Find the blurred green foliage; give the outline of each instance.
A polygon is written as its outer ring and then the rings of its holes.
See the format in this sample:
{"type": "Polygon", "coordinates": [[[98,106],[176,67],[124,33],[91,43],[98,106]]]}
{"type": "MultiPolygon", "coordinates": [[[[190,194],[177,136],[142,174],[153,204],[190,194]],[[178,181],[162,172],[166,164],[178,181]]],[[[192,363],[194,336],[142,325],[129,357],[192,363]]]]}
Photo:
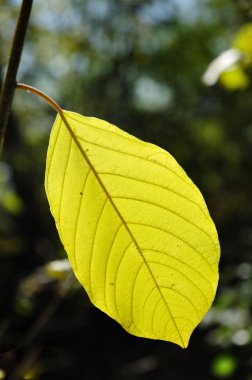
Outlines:
{"type": "Polygon", "coordinates": [[[219,378],[227,378],[231,376],[235,370],[236,366],[236,362],[235,358],[230,355],[220,355],[213,361],[212,366],[212,371],[215,376],[219,378]]]}
{"type": "MultiPolygon", "coordinates": [[[[36,86],[51,95],[63,108],[105,119],[147,141],[160,145],[174,155],[203,193],[219,232],[222,251],[219,288],[216,303],[193,335],[188,350],[184,351],[168,343],[151,341],[130,336],[115,323],[91,306],[84,292],[72,278],[70,273],[60,276],[58,270],[48,270],[49,262],[65,258],[45,197],[43,184],[46,152],[50,130],[55,114],[48,106],[33,96],[20,91],[16,93],[2,161],[0,165],[0,350],[0,378],[27,379],[139,379],[209,380],[224,377],[233,380],[251,380],[252,364],[252,328],[251,320],[252,298],[252,157],[252,101],[251,36],[252,0],[151,0],[52,0],[48,2],[37,0],[34,5],[18,79],[36,86]],[[238,63],[240,78],[229,78],[229,86],[216,84],[208,87],[202,83],[202,77],[210,62],[232,46],[246,54],[246,60],[238,63]],[[230,88],[230,80],[242,85],[230,88]]],[[[3,69],[7,62],[20,0],[0,0],[0,61],[3,69]]]]}

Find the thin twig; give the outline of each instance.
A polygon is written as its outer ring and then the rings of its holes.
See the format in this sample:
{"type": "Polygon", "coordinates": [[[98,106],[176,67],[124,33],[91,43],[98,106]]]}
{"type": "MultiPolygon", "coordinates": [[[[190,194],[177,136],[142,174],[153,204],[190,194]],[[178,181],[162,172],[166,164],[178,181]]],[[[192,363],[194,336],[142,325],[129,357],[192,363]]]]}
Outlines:
{"type": "Polygon", "coordinates": [[[33,0],[23,0],[20,10],[19,16],[14,37],[6,74],[3,84],[1,93],[0,102],[0,159],[1,156],[4,140],[8,121],[11,108],[16,85],[16,77],[22,53],[27,28],[31,11],[33,0]]]}

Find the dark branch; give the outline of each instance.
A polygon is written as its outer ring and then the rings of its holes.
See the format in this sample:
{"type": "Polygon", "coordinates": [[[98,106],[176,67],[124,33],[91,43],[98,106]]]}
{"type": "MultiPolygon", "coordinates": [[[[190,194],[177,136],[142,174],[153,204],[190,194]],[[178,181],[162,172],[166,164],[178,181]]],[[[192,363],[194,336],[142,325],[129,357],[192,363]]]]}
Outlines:
{"type": "Polygon", "coordinates": [[[33,0],[23,0],[20,10],[19,16],[14,37],[11,51],[6,74],[3,84],[0,99],[0,158],[1,156],[5,134],[11,108],[16,85],[16,77],[22,53],[27,27],[31,11],[33,0]]]}

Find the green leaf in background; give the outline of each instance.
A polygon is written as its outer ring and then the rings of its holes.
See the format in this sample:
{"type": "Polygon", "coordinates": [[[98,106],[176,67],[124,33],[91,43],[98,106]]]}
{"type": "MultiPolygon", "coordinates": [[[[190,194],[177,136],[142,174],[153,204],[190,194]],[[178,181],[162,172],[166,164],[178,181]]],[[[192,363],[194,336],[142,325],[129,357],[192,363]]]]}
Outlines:
{"type": "Polygon", "coordinates": [[[212,372],[216,378],[228,378],[233,375],[234,371],[236,370],[237,364],[235,357],[229,354],[222,354],[218,356],[217,356],[212,363],[212,372]]]}
{"type": "Polygon", "coordinates": [[[121,324],[125,330],[135,335],[150,338],[171,341],[183,347],[187,347],[191,333],[211,306],[215,295],[218,279],[219,245],[216,230],[200,192],[171,155],[157,146],[144,142],[101,120],[82,116],[72,112],[64,111],[63,118],[58,115],[51,134],[47,157],[45,185],[47,195],[59,234],[76,276],[83,286],[94,304],[121,324]]]}

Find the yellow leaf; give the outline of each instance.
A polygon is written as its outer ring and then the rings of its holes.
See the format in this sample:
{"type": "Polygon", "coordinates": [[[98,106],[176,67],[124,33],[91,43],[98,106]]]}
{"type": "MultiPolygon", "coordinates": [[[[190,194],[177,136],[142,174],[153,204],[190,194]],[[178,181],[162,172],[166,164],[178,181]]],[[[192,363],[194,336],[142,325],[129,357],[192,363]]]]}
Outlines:
{"type": "Polygon", "coordinates": [[[243,53],[247,55],[248,64],[249,63],[251,63],[252,55],[252,43],[251,45],[252,37],[252,23],[247,23],[241,27],[235,37],[233,42],[233,46],[238,49],[243,53]]]}
{"type": "Polygon", "coordinates": [[[85,117],[69,111],[64,111],[65,123],[58,114],[51,134],[47,157],[45,186],[51,209],[60,236],[76,276],[84,287],[94,305],[116,320],[130,333],[142,337],[171,341],[185,348],[192,332],[210,307],[215,296],[218,278],[219,244],[216,230],[200,192],[171,155],[159,147],[139,140],[107,122],[94,118],[85,117]]]}
{"type": "Polygon", "coordinates": [[[238,66],[223,72],[220,77],[220,81],[223,86],[229,91],[242,90],[248,87],[249,83],[249,78],[242,68],[238,66]]]}

